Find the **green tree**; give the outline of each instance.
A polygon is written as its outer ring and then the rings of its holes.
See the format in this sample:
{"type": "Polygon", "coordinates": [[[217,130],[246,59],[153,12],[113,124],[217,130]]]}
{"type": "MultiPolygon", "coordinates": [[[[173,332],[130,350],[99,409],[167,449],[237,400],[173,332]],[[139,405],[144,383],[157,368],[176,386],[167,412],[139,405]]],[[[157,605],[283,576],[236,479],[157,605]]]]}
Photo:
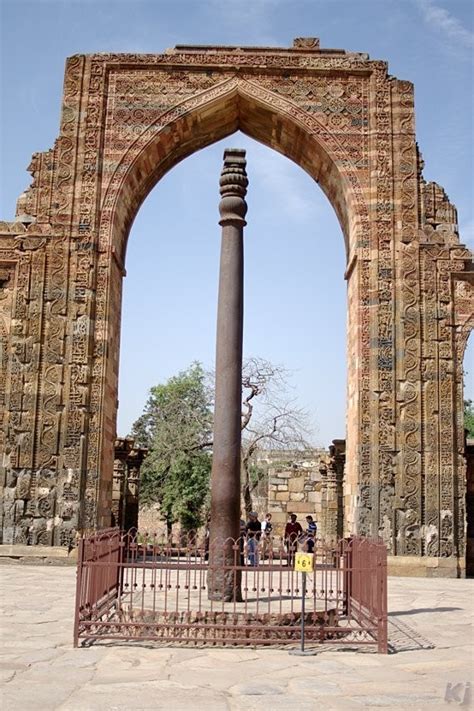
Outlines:
{"type": "Polygon", "coordinates": [[[469,399],[464,401],[464,427],[467,432],[467,438],[474,438],[474,405],[472,400],[469,399]]]}
{"type": "MultiPolygon", "coordinates": [[[[210,498],[209,484],[212,465],[213,374],[206,374],[199,363],[193,363],[188,369],[169,379],[166,383],[152,387],[143,413],[133,426],[132,433],[138,444],[150,450],[141,468],[142,480],[140,494],[140,504],[157,503],[170,531],[173,523],[179,521],[183,530],[196,529],[202,524],[210,498]]],[[[249,358],[244,363],[242,377],[242,453],[241,485],[246,515],[253,509],[253,498],[259,487],[265,485],[267,469],[259,464],[259,457],[268,449],[305,449],[308,445],[304,437],[309,431],[306,412],[296,408],[288,397],[287,370],[261,358],[249,358]]]]}
{"type": "Polygon", "coordinates": [[[212,441],[212,402],[210,390],[206,384],[206,377],[201,365],[195,362],[186,370],[171,378],[165,383],[152,387],[143,414],[133,425],[132,434],[140,445],[149,448],[149,453],[142,466],[142,478],[140,495],[141,503],[158,503],[169,530],[173,522],[178,521],[184,530],[194,529],[202,524],[206,499],[208,495],[211,464],[210,448],[212,441]]]}

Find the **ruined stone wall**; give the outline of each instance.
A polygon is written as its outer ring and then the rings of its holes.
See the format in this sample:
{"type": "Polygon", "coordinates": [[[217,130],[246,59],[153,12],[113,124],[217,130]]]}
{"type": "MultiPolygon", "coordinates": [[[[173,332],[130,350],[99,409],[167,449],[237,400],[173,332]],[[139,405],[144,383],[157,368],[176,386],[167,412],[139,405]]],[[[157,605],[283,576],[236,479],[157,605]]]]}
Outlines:
{"type": "Polygon", "coordinates": [[[321,533],[322,507],[323,496],[322,491],[322,476],[319,468],[321,458],[327,457],[327,451],[323,449],[304,453],[275,453],[273,460],[268,462],[268,512],[272,514],[272,521],[274,525],[274,530],[277,535],[282,535],[290,513],[296,513],[301,524],[305,529],[305,515],[312,515],[318,524],[319,533],[321,533]]]}
{"type": "Polygon", "coordinates": [[[138,446],[132,437],[126,438],[116,438],[114,448],[114,459],[111,504],[111,525],[119,527],[123,530],[138,529],[139,512],[140,468],[149,450],[138,446]]]}
{"type": "Polygon", "coordinates": [[[344,498],[343,493],[345,470],[345,440],[335,440],[329,449],[310,449],[299,452],[295,451],[266,452],[259,457],[259,465],[266,464],[268,477],[268,489],[267,508],[272,517],[276,533],[283,534],[285,525],[291,513],[295,513],[304,529],[306,525],[305,517],[310,514],[317,521],[318,535],[327,541],[342,538],[344,531],[344,498]]]}

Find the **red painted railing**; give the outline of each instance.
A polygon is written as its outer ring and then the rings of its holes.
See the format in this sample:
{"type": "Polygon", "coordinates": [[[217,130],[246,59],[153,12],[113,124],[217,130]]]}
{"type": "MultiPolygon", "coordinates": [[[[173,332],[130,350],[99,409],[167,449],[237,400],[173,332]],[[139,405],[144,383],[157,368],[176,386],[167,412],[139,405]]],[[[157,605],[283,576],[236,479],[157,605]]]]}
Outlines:
{"type": "MultiPolygon", "coordinates": [[[[294,550],[305,550],[309,543],[303,539],[295,544],[278,538],[228,541],[222,543],[225,555],[209,557],[206,540],[194,535],[176,540],[164,539],[158,536],[108,529],[83,538],[79,545],[74,641],[100,639],[137,640],[200,645],[293,645],[299,641],[302,618],[302,576],[293,567],[294,550]],[[225,578],[235,592],[230,601],[216,600],[215,589],[208,590],[208,582],[225,578]],[[209,571],[218,559],[220,567],[209,571]]],[[[379,652],[387,652],[387,583],[386,550],[380,541],[355,537],[332,543],[316,540],[314,547],[315,569],[306,577],[304,618],[306,642],[335,644],[376,644],[379,652]]]]}

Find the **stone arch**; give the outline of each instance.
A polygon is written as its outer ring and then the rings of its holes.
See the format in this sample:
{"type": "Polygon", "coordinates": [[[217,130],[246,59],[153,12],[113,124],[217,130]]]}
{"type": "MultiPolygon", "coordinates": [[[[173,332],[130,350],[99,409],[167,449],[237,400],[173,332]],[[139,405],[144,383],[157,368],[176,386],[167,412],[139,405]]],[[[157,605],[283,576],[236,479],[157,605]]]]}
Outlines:
{"type": "MultiPolygon", "coordinates": [[[[338,217],[345,240],[347,261],[356,250],[363,227],[369,232],[368,208],[359,178],[348,153],[336,135],[332,133],[315,117],[308,115],[292,102],[256,85],[254,81],[232,77],[175,105],[143,130],[123,154],[108,181],[102,205],[99,229],[99,244],[105,262],[109,261],[108,277],[111,281],[98,298],[97,312],[110,314],[102,329],[108,345],[109,358],[91,366],[98,380],[109,393],[117,393],[118,387],[120,317],[121,307],[121,279],[129,230],[135,216],[145,197],[167,171],[190,154],[240,129],[253,138],[285,155],[309,173],[325,192],[338,217]]],[[[116,413],[103,410],[103,424],[99,425],[103,441],[98,443],[102,458],[100,466],[103,481],[108,481],[113,454],[112,448],[115,437],[116,413]]],[[[348,316],[355,331],[356,312],[354,308],[348,316]]],[[[350,418],[357,419],[357,404],[349,413],[350,418]]],[[[106,143],[103,150],[106,158],[108,147],[106,143]]],[[[357,376],[349,374],[353,383],[357,376]]]]}
{"type": "Polygon", "coordinates": [[[3,541],[70,545],[77,530],[109,524],[118,367],[119,318],[125,244],[132,219],[145,195],[165,171],[193,151],[240,129],[295,161],[319,182],[337,213],[346,240],[349,320],[348,341],[349,376],[345,489],[345,532],[382,536],[399,569],[452,575],[463,574],[465,477],[459,445],[460,364],[464,327],[457,317],[462,300],[472,304],[472,292],[465,299],[452,281],[472,279],[472,255],[460,242],[455,208],[439,185],[424,182],[422,158],[415,138],[413,84],[389,75],[387,64],[362,54],[321,48],[318,41],[297,39],[292,48],[180,47],[153,55],[121,54],[75,55],[67,60],[59,137],[50,151],[34,154],[29,168],[34,182],[18,201],[16,223],[0,223],[0,269],[7,265],[14,287],[6,318],[11,324],[2,429],[4,482],[3,541]]]}
{"type": "Polygon", "coordinates": [[[347,258],[358,238],[358,233],[364,220],[368,225],[368,210],[357,173],[353,168],[350,156],[336,135],[332,133],[313,116],[309,116],[296,104],[260,87],[250,80],[233,77],[197,95],[184,100],[159,117],[139,135],[122,156],[108,183],[101,212],[100,237],[103,248],[109,241],[120,257],[124,257],[125,245],[115,243],[115,234],[126,239],[134,218],[142,202],[167,171],[190,154],[239,130],[289,158],[306,171],[320,186],[328,198],[338,217],[344,237],[347,258]],[[168,134],[175,136],[169,146],[168,134]]]}

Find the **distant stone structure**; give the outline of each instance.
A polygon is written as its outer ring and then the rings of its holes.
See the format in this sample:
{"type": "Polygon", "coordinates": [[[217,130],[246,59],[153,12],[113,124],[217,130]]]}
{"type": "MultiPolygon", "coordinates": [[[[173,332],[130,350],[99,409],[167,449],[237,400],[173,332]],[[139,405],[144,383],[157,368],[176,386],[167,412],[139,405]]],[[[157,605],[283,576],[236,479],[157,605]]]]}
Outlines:
{"type": "MultiPolygon", "coordinates": [[[[367,54],[323,48],[315,38],[297,38],[289,48],[180,46],[160,54],[109,54],[76,55],[67,59],[59,136],[51,150],[34,154],[29,168],[34,181],[18,200],[16,221],[0,223],[0,449],[2,473],[2,541],[8,543],[72,545],[77,531],[110,525],[117,404],[122,284],[126,246],[131,224],[144,198],[165,173],[188,155],[239,130],[288,157],[320,184],[338,216],[346,247],[348,307],[347,355],[348,373],[346,458],[344,482],[344,532],[382,537],[400,567],[415,574],[463,575],[465,570],[466,526],[466,470],[463,422],[463,355],[474,320],[472,255],[460,241],[456,210],[441,186],[423,178],[423,161],[416,142],[413,84],[390,75],[386,61],[370,60],[367,54]]],[[[333,470],[327,462],[328,490],[333,490],[333,470]]]]}
{"type": "Polygon", "coordinates": [[[307,514],[313,515],[317,521],[319,526],[322,516],[322,507],[321,476],[319,470],[320,459],[327,455],[327,451],[322,449],[300,451],[271,451],[263,453],[259,460],[259,465],[267,466],[268,486],[268,498],[265,505],[272,516],[272,520],[276,534],[282,534],[290,513],[296,513],[301,522],[307,514]]]}
{"type": "Polygon", "coordinates": [[[111,510],[112,516],[111,525],[119,527],[124,530],[128,530],[132,528],[138,528],[140,476],[140,469],[144,459],[148,453],[148,449],[137,446],[133,437],[117,438],[115,442],[112,497],[112,506],[111,510]]]}
{"type": "Polygon", "coordinates": [[[335,440],[337,444],[337,454],[333,451],[335,444],[328,449],[311,449],[300,451],[267,451],[258,458],[259,465],[267,466],[268,488],[267,502],[259,501],[259,506],[265,508],[271,513],[275,532],[282,534],[290,513],[296,513],[304,528],[304,520],[307,515],[312,515],[318,523],[318,536],[334,539],[343,535],[343,482],[345,458],[344,453],[345,440],[335,440]]]}

